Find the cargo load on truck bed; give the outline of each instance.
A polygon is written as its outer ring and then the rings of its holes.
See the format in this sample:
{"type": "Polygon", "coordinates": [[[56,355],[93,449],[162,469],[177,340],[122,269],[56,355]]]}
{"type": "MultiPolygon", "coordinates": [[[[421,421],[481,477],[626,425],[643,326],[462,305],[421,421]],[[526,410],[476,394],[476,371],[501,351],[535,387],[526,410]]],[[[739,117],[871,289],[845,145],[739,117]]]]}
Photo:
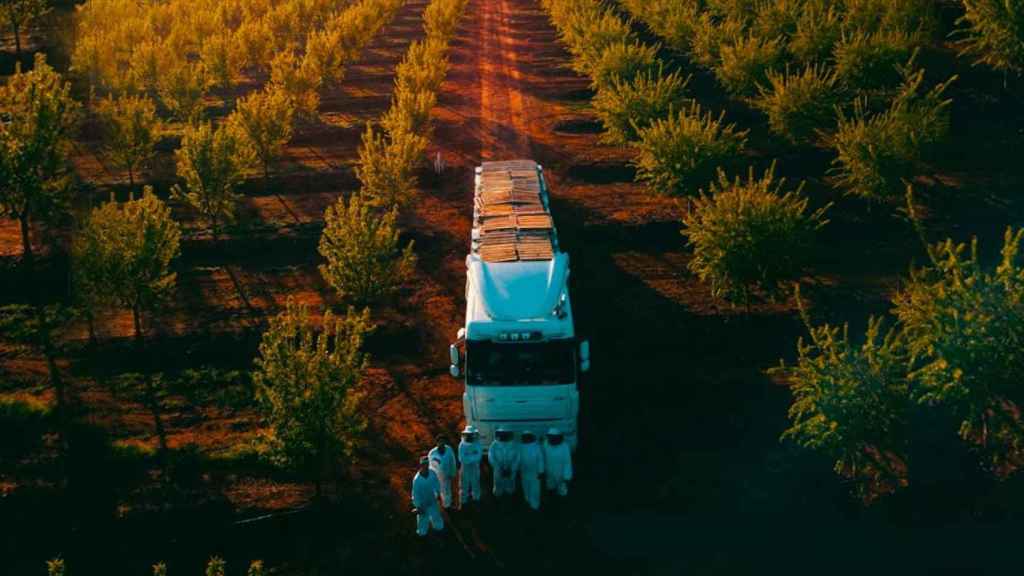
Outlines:
{"type": "Polygon", "coordinates": [[[531,160],[512,160],[496,162],[484,162],[477,173],[479,183],[475,190],[472,252],[487,262],[504,262],[538,260],[551,260],[557,249],[557,241],[550,212],[547,192],[540,177],[538,164],[531,160]]]}

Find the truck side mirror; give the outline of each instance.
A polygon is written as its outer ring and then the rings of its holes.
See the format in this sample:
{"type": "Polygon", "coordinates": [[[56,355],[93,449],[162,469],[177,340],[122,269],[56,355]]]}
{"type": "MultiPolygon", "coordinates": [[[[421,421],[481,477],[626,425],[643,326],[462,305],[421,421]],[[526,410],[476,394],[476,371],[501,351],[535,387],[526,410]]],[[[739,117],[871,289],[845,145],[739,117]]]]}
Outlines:
{"type": "Polygon", "coordinates": [[[579,345],[580,371],[584,373],[589,371],[590,365],[590,353],[589,340],[582,340],[579,345]]]}
{"type": "Polygon", "coordinates": [[[450,364],[450,373],[453,377],[458,378],[461,372],[460,368],[461,364],[461,357],[459,349],[456,344],[451,344],[449,348],[450,364]]]}

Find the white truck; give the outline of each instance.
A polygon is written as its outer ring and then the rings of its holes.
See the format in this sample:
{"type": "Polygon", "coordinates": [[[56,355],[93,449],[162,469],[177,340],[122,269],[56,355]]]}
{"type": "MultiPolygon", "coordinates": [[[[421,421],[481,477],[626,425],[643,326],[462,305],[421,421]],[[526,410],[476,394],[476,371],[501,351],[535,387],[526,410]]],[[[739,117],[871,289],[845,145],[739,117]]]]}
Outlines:
{"type": "Polygon", "coordinates": [[[475,171],[474,213],[470,253],[467,257],[466,320],[450,350],[450,374],[465,381],[463,403],[466,422],[479,428],[481,445],[488,447],[496,429],[503,425],[517,434],[527,428],[542,436],[550,427],[560,428],[573,451],[577,444],[578,386],[579,374],[589,369],[589,342],[576,340],[568,288],[569,256],[560,250],[550,211],[549,196],[541,166],[530,159],[482,163],[475,171]]]}

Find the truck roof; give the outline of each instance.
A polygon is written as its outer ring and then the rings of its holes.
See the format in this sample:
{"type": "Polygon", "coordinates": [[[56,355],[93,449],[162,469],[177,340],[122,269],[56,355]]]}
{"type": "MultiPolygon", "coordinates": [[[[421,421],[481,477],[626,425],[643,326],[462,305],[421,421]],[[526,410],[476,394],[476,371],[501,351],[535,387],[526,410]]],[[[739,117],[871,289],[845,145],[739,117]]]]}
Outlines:
{"type": "Polygon", "coordinates": [[[560,251],[550,212],[548,195],[540,166],[532,160],[485,162],[476,171],[472,249],[467,259],[467,338],[494,338],[503,330],[524,330],[523,323],[528,321],[530,330],[539,330],[552,337],[572,337],[573,329],[567,289],[568,255],[560,251]],[[560,306],[564,313],[557,314],[556,306],[560,306]]]}

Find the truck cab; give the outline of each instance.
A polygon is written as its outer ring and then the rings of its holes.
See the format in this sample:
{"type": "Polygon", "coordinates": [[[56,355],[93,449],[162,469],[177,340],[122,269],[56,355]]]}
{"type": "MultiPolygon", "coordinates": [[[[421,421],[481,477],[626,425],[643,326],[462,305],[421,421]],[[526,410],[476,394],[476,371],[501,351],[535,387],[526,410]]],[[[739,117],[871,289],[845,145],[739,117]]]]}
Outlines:
{"type": "Polygon", "coordinates": [[[561,429],[572,449],[576,449],[580,374],[589,368],[589,343],[577,340],[568,286],[569,256],[560,250],[550,211],[548,192],[541,167],[532,160],[485,162],[476,169],[471,249],[467,257],[466,315],[464,324],[450,348],[450,373],[464,382],[463,406],[467,423],[478,427],[482,446],[488,447],[500,425],[517,433],[527,429],[542,434],[551,426],[561,429]]]}

